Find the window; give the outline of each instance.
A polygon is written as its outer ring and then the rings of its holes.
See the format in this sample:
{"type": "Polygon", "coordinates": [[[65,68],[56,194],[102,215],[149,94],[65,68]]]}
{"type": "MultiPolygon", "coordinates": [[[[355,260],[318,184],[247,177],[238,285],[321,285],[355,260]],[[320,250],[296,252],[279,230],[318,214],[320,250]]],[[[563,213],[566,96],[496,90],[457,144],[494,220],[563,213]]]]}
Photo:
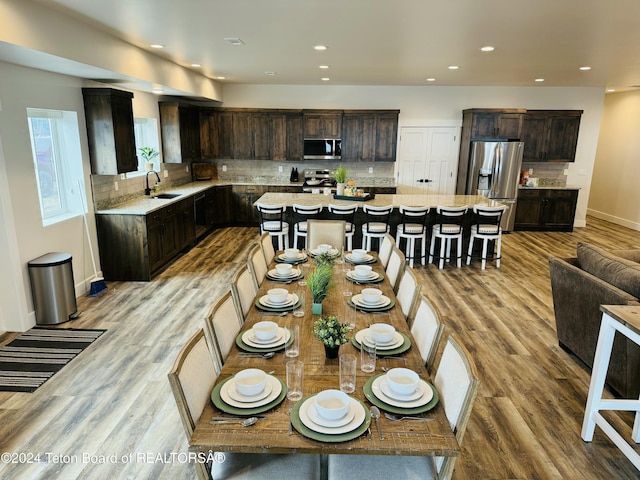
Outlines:
{"type": "MultiPolygon", "coordinates": [[[[159,155],[152,159],[153,167],[146,167],[146,161],[141,155],[140,148],[147,147],[153,148],[156,152],[160,152],[158,136],[157,118],[134,117],[134,130],[136,146],[136,152],[138,160],[138,172],[145,172],[149,170],[153,170],[160,171],[160,157],[159,155]]],[[[136,172],[129,172],[126,177],[136,176],[136,172]]]]}
{"type": "Polygon", "coordinates": [[[78,192],[78,180],[82,181],[82,161],[77,116],[76,112],[27,108],[27,112],[34,165],[39,197],[42,220],[44,225],[52,224],[82,212],[81,205],[77,198],[78,192]]]}

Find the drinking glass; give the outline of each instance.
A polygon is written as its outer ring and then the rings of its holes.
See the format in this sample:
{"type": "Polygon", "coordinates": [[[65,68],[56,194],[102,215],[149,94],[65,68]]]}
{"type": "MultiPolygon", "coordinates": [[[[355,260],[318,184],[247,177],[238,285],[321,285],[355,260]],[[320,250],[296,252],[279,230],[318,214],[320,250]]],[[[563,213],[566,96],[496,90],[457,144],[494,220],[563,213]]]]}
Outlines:
{"type": "Polygon", "coordinates": [[[292,401],[297,401],[301,399],[303,395],[303,383],[304,363],[297,360],[291,360],[286,363],[286,379],[288,392],[287,393],[287,398],[292,401]]]}
{"type": "Polygon", "coordinates": [[[342,354],[339,358],[339,363],[340,371],[339,376],[340,380],[340,390],[345,393],[352,393],[355,391],[356,379],[356,356],[352,354],[342,354]]]}
{"type": "Polygon", "coordinates": [[[297,357],[299,354],[299,335],[300,329],[299,325],[295,324],[288,328],[293,339],[291,342],[286,344],[285,349],[285,357],[297,357]]]}
{"type": "Polygon", "coordinates": [[[362,339],[361,348],[361,371],[369,373],[375,371],[376,365],[376,351],[377,347],[375,339],[370,336],[366,336],[362,339]]]}
{"type": "MultiPolygon", "coordinates": [[[[298,285],[303,287],[307,285],[306,279],[309,271],[309,261],[308,259],[302,263],[300,263],[296,266],[299,268],[302,275],[302,278],[298,281],[298,285]]],[[[304,255],[308,255],[306,249],[304,249],[300,252],[304,255]]]]}
{"type": "Polygon", "coordinates": [[[299,299],[300,305],[296,308],[294,309],[293,313],[294,317],[303,317],[305,313],[305,291],[301,289],[297,293],[299,299]]]}

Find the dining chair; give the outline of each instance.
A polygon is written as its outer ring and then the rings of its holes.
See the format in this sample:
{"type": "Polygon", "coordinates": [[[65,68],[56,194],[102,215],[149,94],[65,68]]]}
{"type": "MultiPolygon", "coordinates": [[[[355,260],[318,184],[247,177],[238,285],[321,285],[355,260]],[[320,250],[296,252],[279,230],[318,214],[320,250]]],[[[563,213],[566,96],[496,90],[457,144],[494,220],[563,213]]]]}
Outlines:
{"type": "Polygon", "coordinates": [[[385,272],[390,284],[394,291],[394,294],[398,292],[399,281],[402,275],[405,265],[405,259],[404,255],[394,243],[390,256],[385,272]]]}
{"type": "Polygon", "coordinates": [[[444,329],[439,310],[425,294],[420,294],[417,307],[409,322],[410,330],[423,362],[426,366],[430,374],[433,372],[434,362],[444,329]]]}
{"type": "MultiPolygon", "coordinates": [[[[210,399],[211,392],[220,372],[209,360],[211,356],[202,329],[194,334],[181,349],[168,376],[178,410],[187,438],[190,442],[197,423],[210,399]]],[[[221,479],[274,479],[283,477],[319,479],[321,475],[320,455],[249,454],[224,452],[224,461],[207,463],[195,462],[197,475],[200,480],[221,479]]]]}
{"type": "Polygon", "coordinates": [[[482,240],[481,269],[484,270],[487,262],[487,256],[488,242],[495,239],[496,245],[496,252],[494,258],[496,261],[496,268],[500,268],[502,230],[500,225],[503,215],[508,207],[505,205],[492,207],[484,205],[473,205],[473,211],[476,215],[476,219],[475,224],[471,226],[471,233],[466,264],[470,266],[475,239],[482,240]]]}
{"type": "Polygon", "coordinates": [[[383,268],[386,268],[393,248],[396,245],[393,237],[390,233],[386,233],[384,237],[380,246],[380,250],[378,254],[378,258],[383,268]]]}
{"type": "Polygon", "coordinates": [[[319,244],[329,244],[339,252],[343,251],[345,239],[345,221],[339,220],[308,220],[307,245],[309,251],[316,249],[319,244]]]}
{"type": "Polygon", "coordinates": [[[250,250],[247,261],[247,265],[250,271],[254,278],[256,284],[258,288],[261,286],[268,270],[265,257],[261,246],[257,244],[250,250]]]}
{"type": "Polygon", "coordinates": [[[457,252],[456,258],[458,267],[461,267],[463,231],[463,223],[464,217],[468,210],[468,206],[456,207],[449,207],[437,206],[436,210],[437,214],[437,220],[432,229],[432,233],[429,257],[428,263],[433,263],[436,239],[440,241],[439,268],[443,269],[445,261],[449,262],[451,254],[451,245],[452,241],[456,240],[457,252]]]}
{"type": "Polygon", "coordinates": [[[284,214],[286,210],[286,205],[269,205],[255,204],[258,211],[260,228],[261,234],[265,233],[269,233],[272,237],[276,237],[278,241],[278,249],[282,250],[289,247],[289,224],[284,221],[284,214]]]}
{"type": "Polygon", "coordinates": [[[210,309],[205,319],[205,335],[210,349],[218,355],[222,364],[226,360],[235,342],[235,338],[241,329],[242,323],[238,311],[231,294],[231,290],[229,290],[217,299],[210,309]]]}
{"type": "Polygon", "coordinates": [[[299,248],[298,243],[298,239],[302,238],[304,241],[302,249],[307,249],[307,235],[308,225],[307,221],[309,220],[318,218],[323,208],[322,204],[313,205],[309,206],[305,205],[294,204],[292,208],[295,216],[294,231],[293,248],[299,248]]]}
{"type": "Polygon", "coordinates": [[[272,239],[269,233],[263,233],[260,237],[260,244],[262,248],[267,268],[271,263],[275,256],[275,251],[272,239]]]}
{"type": "MultiPolygon", "coordinates": [[[[380,243],[388,231],[390,231],[389,218],[393,210],[393,206],[372,206],[364,204],[363,209],[366,217],[366,221],[362,226],[362,248],[368,250],[372,250],[372,239],[376,237],[380,243]]],[[[378,250],[380,249],[380,245],[378,245],[378,250]]]]}
{"type": "Polygon", "coordinates": [[[405,249],[405,255],[411,267],[414,266],[415,249],[416,241],[420,241],[421,251],[420,261],[422,265],[425,265],[426,257],[427,231],[426,223],[430,209],[429,207],[413,207],[401,205],[399,209],[402,218],[400,224],[398,224],[396,232],[396,242],[399,247],[403,238],[406,242],[405,249]]]}
{"type": "Polygon", "coordinates": [[[252,306],[259,288],[253,275],[250,271],[247,265],[243,265],[234,275],[231,284],[232,296],[241,319],[241,323],[245,323],[243,322],[252,306]]]}
{"type": "Polygon", "coordinates": [[[358,206],[354,204],[350,205],[341,205],[329,204],[327,208],[334,219],[345,221],[346,250],[350,252],[353,248],[353,239],[355,232],[355,216],[358,206]]]}
{"type": "Polygon", "coordinates": [[[396,296],[398,303],[405,318],[408,321],[412,314],[417,303],[421,288],[421,286],[412,268],[409,266],[405,268],[399,283],[396,296]]]}
{"type": "MultiPolygon", "coordinates": [[[[328,464],[328,478],[356,480],[369,480],[373,478],[399,478],[411,480],[420,480],[429,479],[448,480],[452,477],[457,457],[361,455],[329,455],[328,464]]],[[[479,382],[476,368],[467,350],[450,334],[447,339],[434,380],[434,385],[437,390],[447,418],[459,445],[461,446],[477,392],[479,382]]]]}

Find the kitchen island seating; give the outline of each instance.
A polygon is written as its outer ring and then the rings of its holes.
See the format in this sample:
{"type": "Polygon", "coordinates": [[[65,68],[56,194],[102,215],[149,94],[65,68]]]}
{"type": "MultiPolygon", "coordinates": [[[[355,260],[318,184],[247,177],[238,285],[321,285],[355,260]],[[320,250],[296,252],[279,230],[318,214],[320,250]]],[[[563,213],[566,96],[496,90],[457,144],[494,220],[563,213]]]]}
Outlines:
{"type": "Polygon", "coordinates": [[[232,296],[238,312],[241,318],[241,323],[244,323],[244,320],[253,304],[253,301],[258,291],[258,287],[255,279],[253,275],[246,264],[244,266],[240,267],[234,275],[231,285],[232,296]]]}
{"type": "Polygon", "coordinates": [[[395,293],[397,293],[399,282],[405,267],[405,259],[404,255],[400,250],[394,243],[387,266],[385,269],[385,272],[392,287],[395,293]]]}
{"type": "MultiPolygon", "coordinates": [[[[382,478],[399,478],[411,480],[436,479],[448,479],[452,477],[457,457],[405,456],[353,455],[329,455],[328,466],[328,477],[332,479],[367,480],[382,478]]],[[[434,381],[434,385],[439,393],[448,420],[459,444],[461,445],[477,392],[479,382],[476,368],[468,352],[451,333],[447,338],[434,381]]]]}
{"type": "Polygon", "coordinates": [[[331,245],[335,249],[341,254],[343,250],[345,239],[345,221],[339,220],[308,220],[308,224],[307,241],[308,251],[312,251],[316,249],[318,245],[325,244],[331,245]]]}
{"type": "Polygon", "coordinates": [[[409,322],[410,326],[410,330],[423,361],[425,363],[430,374],[433,373],[434,362],[444,329],[439,310],[424,293],[419,296],[417,308],[409,322]]]}
{"type": "Polygon", "coordinates": [[[289,224],[284,221],[284,215],[287,207],[283,205],[263,205],[258,203],[256,207],[258,211],[260,228],[261,234],[265,233],[269,233],[272,237],[276,237],[278,241],[278,249],[281,250],[289,248],[289,224]]]}
{"type": "Polygon", "coordinates": [[[425,266],[427,237],[427,229],[426,224],[430,208],[426,207],[413,207],[401,205],[399,210],[402,217],[401,223],[397,225],[396,238],[396,242],[399,247],[403,238],[406,242],[405,249],[405,257],[409,260],[409,264],[412,268],[414,264],[415,249],[416,241],[420,241],[421,253],[420,262],[425,266]]]}
{"type": "Polygon", "coordinates": [[[321,204],[308,206],[295,204],[292,207],[295,217],[294,229],[293,248],[299,248],[298,239],[303,238],[303,249],[307,249],[307,231],[308,227],[307,220],[314,219],[318,219],[319,216],[323,208],[321,204]]]}
{"type": "MultiPolygon", "coordinates": [[[[198,330],[187,342],[180,351],[168,376],[171,387],[187,438],[191,439],[196,425],[210,399],[210,393],[220,373],[211,361],[211,356],[202,330],[198,330]]],[[[320,455],[292,455],[232,453],[224,452],[224,461],[214,461],[206,463],[194,462],[199,480],[216,479],[274,479],[283,477],[311,479],[319,479],[321,471],[320,455]]]]}
{"type": "Polygon", "coordinates": [[[411,316],[416,306],[421,288],[421,286],[412,268],[410,266],[405,268],[398,285],[398,289],[396,294],[397,300],[403,314],[408,321],[411,316]]]}
{"type": "Polygon", "coordinates": [[[440,270],[444,267],[445,261],[449,262],[451,257],[451,242],[456,241],[457,252],[456,259],[457,266],[461,268],[463,231],[463,220],[468,210],[468,206],[454,207],[449,207],[437,206],[436,210],[437,214],[436,224],[433,225],[431,243],[429,257],[429,263],[433,263],[436,239],[440,241],[440,253],[438,258],[440,270]]]}
{"type": "Polygon", "coordinates": [[[508,206],[502,206],[490,207],[482,205],[473,205],[473,211],[476,215],[476,219],[475,224],[471,226],[471,235],[470,237],[466,264],[470,266],[473,248],[475,240],[482,240],[481,268],[484,270],[486,266],[488,243],[491,239],[496,241],[496,252],[495,256],[496,264],[496,268],[500,268],[502,230],[500,226],[502,217],[508,206]]]}
{"type": "Polygon", "coordinates": [[[263,250],[261,245],[257,244],[250,250],[248,258],[247,265],[253,276],[257,287],[259,288],[262,284],[267,273],[267,266],[266,261],[263,250]]]}
{"type": "Polygon", "coordinates": [[[353,239],[355,232],[355,214],[358,208],[358,206],[354,204],[350,205],[342,205],[328,204],[328,210],[334,219],[345,221],[346,250],[350,252],[353,248],[353,239]]]}
{"type": "Polygon", "coordinates": [[[241,329],[242,323],[232,297],[230,289],[224,294],[218,298],[210,309],[205,319],[205,333],[208,345],[212,352],[215,352],[223,365],[234,344],[235,338],[241,329]]]}
{"type": "MultiPolygon", "coordinates": [[[[365,216],[365,222],[362,226],[362,234],[363,238],[362,243],[362,248],[368,251],[372,249],[372,239],[377,238],[380,243],[385,235],[390,231],[389,218],[393,210],[393,205],[381,206],[373,206],[364,204],[363,209],[365,216]]],[[[380,249],[380,245],[378,245],[378,250],[380,249]]]]}
{"type": "Polygon", "coordinates": [[[260,245],[262,249],[267,267],[271,264],[275,256],[275,251],[271,237],[268,233],[263,233],[260,237],[260,245]]]}

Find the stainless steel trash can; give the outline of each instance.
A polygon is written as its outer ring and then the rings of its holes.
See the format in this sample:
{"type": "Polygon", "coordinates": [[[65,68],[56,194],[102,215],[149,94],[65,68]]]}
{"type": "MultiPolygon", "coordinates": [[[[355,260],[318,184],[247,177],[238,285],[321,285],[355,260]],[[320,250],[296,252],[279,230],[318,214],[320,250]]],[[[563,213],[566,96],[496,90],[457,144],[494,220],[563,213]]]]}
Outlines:
{"type": "Polygon", "coordinates": [[[44,255],[29,262],[28,265],[37,324],[42,325],[58,324],[74,318],[77,310],[72,264],[72,256],[67,253],[54,252],[44,255]]]}

